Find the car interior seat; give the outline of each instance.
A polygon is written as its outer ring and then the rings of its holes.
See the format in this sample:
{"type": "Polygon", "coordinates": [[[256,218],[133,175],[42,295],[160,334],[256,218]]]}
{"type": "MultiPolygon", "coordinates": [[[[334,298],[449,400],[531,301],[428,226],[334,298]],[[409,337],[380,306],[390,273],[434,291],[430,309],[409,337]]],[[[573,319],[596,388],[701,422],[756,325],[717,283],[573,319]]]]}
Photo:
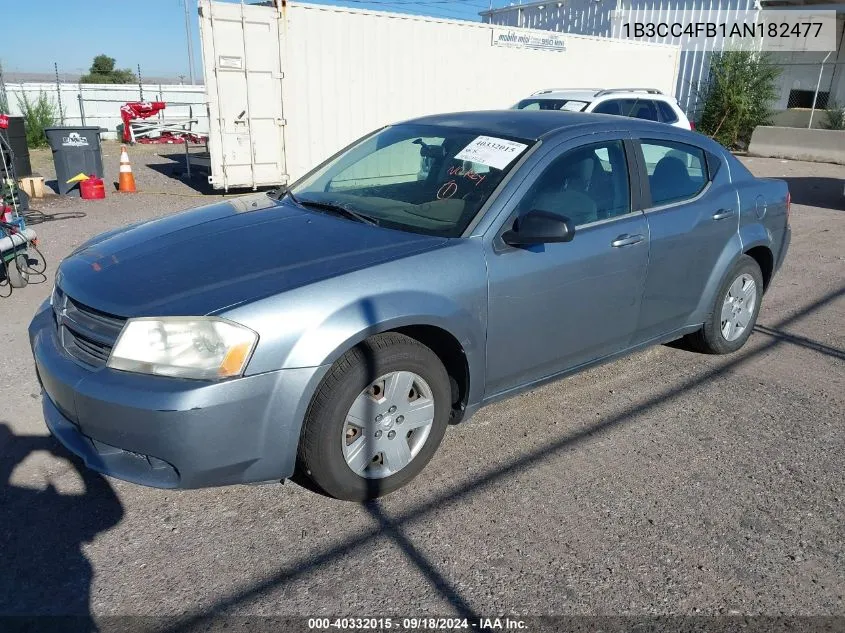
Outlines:
{"type": "Polygon", "coordinates": [[[697,189],[697,187],[690,177],[687,169],[682,160],[674,156],[665,156],[659,160],[649,181],[653,200],[657,203],[664,203],[684,198],[697,189]]]}
{"type": "Polygon", "coordinates": [[[622,112],[618,99],[601,104],[601,113],[610,115],[621,116],[622,112]]]}
{"type": "Polygon", "coordinates": [[[652,121],[658,121],[655,105],[650,102],[638,101],[630,116],[635,118],[652,121]]]}

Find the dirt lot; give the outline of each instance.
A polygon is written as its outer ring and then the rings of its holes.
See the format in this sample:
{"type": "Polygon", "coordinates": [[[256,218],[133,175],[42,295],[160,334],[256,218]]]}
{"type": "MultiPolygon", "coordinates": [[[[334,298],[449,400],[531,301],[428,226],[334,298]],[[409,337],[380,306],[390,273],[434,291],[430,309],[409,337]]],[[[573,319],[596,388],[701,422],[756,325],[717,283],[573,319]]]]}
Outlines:
{"type": "MultiPolygon", "coordinates": [[[[215,199],[168,175],[177,164],[166,155],[179,149],[155,147],[131,151],[138,185],[145,193],[93,202],[52,199],[34,205],[47,214],[84,213],[84,217],[57,219],[36,225],[49,265],[49,282],[31,286],[0,302],[3,347],[0,461],[0,613],[201,616],[211,613],[314,616],[531,615],[845,615],[845,200],[842,195],[845,166],[744,158],[756,175],[789,178],[793,194],[793,243],[785,265],[764,300],[759,329],[739,354],[712,358],[667,347],[655,348],[484,409],[470,423],[450,429],[439,452],[424,473],[406,489],[370,506],[335,502],[289,484],[180,492],[148,489],[82,472],[47,435],[25,329],[37,305],[48,296],[57,262],[86,237],[129,222],[165,214],[215,199]]],[[[114,180],[119,148],[107,143],[103,157],[114,180]]],[[[50,177],[49,156],[36,154],[35,168],[50,177]]]]}

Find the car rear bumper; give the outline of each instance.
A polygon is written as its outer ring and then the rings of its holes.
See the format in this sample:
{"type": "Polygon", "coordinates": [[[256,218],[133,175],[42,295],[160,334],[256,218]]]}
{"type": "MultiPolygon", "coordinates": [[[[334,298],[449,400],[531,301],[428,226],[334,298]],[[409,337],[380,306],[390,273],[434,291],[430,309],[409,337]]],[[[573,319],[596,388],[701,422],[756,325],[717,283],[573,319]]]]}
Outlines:
{"type": "Polygon", "coordinates": [[[300,428],[311,395],[325,370],[320,367],[284,370],[213,383],[134,374],[108,369],[89,369],[70,357],[59,344],[49,305],[45,303],[31,322],[29,333],[39,379],[43,389],[43,411],[49,431],[68,449],[83,459],[92,470],[139,484],[163,488],[192,488],[283,479],[293,474],[300,428]]]}

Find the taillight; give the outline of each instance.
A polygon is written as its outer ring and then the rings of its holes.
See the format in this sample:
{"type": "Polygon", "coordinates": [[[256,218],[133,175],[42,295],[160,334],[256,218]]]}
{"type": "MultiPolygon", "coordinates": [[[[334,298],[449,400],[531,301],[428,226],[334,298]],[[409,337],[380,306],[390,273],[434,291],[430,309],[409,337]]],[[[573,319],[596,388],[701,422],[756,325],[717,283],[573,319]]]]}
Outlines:
{"type": "Polygon", "coordinates": [[[791,193],[787,191],[786,202],[786,220],[787,224],[789,224],[789,220],[791,208],[791,193]]]}
{"type": "Polygon", "coordinates": [[[692,121],[690,121],[690,130],[695,131],[696,129],[695,123],[692,121]]]}

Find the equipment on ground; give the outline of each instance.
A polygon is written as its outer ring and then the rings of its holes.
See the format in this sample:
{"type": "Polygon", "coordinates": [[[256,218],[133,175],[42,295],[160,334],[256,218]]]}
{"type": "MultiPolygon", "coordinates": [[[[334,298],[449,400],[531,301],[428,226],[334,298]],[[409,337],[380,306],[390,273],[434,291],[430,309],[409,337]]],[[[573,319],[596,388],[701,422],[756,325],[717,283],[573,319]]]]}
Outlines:
{"type": "MultiPolygon", "coordinates": [[[[0,134],[0,202],[0,298],[10,297],[14,288],[21,288],[27,285],[31,275],[42,276],[46,269],[46,261],[37,247],[37,236],[34,230],[27,227],[23,211],[26,195],[18,188],[13,149],[4,136],[0,134]],[[35,258],[35,253],[40,259],[35,258]]],[[[8,117],[0,114],[0,129],[7,129],[8,117]]]]}
{"type": "Polygon", "coordinates": [[[166,102],[158,101],[126,102],[120,109],[121,117],[123,121],[122,140],[127,143],[183,143],[187,141],[199,144],[202,140],[202,136],[191,131],[198,120],[193,117],[192,107],[189,111],[189,117],[165,119],[162,112],[166,109],[166,102]]]}

